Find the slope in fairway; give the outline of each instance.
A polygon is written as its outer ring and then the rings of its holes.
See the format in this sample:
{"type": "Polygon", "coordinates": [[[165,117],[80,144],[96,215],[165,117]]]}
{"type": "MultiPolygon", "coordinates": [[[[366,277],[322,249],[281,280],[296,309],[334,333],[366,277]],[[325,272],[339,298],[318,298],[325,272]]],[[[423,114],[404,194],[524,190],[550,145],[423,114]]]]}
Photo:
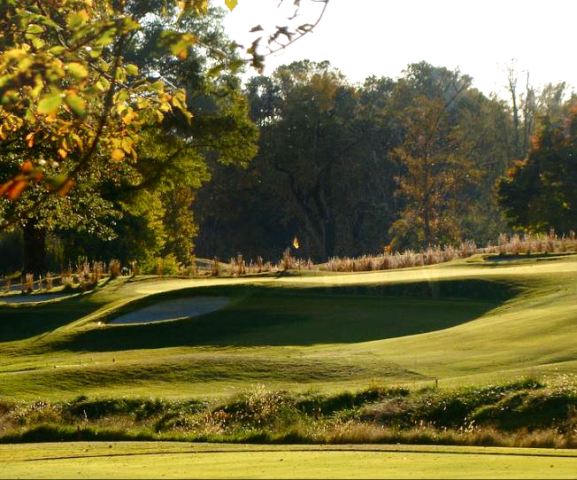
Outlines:
{"type": "Polygon", "coordinates": [[[13,306],[0,309],[0,394],[10,398],[68,398],[81,395],[223,396],[262,382],[270,388],[331,391],[366,387],[370,384],[430,384],[437,377],[441,385],[498,382],[525,375],[577,372],[577,256],[539,260],[489,262],[479,259],[431,267],[372,273],[194,280],[139,280],[110,285],[92,295],[39,307],[13,306]],[[162,301],[192,297],[230,298],[232,302],[220,310],[196,317],[171,322],[117,325],[108,323],[117,317],[162,301]]]}
{"type": "Polygon", "coordinates": [[[71,350],[105,351],[203,345],[234,346],[268,346],[355,343],[405,336],[443,329],[471,321],[496,307],[513,293],[503,285],[469,280],[460,282],[416,283],[402,286],[341,288],[310,288],[306,289],[258,287],[197,289],[197,295],[160,301],[142,309],[137,309],[110,321],[111,326],[99,326],[70,335],[64,345],[71,350]],[[139,323],[186,317],[196,317],[182,320],[176,323],[119,326],[115,324],[139,323]],[[233,302],[227,307],[228,293],[232,293],[233,302]],[[207,309],[199,312],[196,303],[207,309]],[[208,313],[199,319],[197,313],[208,313]]]}
{"type": "Polygon", "coordinates": [[[0,478],[266,478],[509,478],[577,478],[577,452],[560,450],[449,447],[340,445],[336,446],[268,446],[160,443],[101,443],[0,445],[0,478]]]}

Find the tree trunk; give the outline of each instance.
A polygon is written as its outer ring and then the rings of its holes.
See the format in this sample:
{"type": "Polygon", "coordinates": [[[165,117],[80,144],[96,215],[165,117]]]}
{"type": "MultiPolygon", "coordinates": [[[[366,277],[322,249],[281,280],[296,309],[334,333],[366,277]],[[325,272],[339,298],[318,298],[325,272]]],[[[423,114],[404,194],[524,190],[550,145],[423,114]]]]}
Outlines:
{"type": "Polygon", "coordinates": [[[35,228],[34,223],[28,223],[23,229],[24,250],[23,259],[23,274],[32,273],[36,275],[46,273],[46,237],[47,233],[46,229],[40,228],[35,228]]]}

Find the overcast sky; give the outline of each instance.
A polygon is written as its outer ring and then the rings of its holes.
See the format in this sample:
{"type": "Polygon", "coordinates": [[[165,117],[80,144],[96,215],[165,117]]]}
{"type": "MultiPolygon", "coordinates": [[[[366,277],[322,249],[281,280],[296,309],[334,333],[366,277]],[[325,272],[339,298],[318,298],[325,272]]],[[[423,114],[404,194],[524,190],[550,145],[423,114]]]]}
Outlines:
{"type": "MultiPolygon", "coordinates": [[[[317,61],[328,60],[354,82],[360,82],[369,75],[397,77],[408,64],[424,60],[434,65],[457,69],[473,77],[475,86],[486,93],[496,91],[502,94],[507,77],[507,69],[513,60],[520,75],[529,70],[532,83],[537,86],[550,82],[567,81],[572,87],[577,85],[576,40],[577,0],[330,0],[325,16],[313,33],[295,43],[281,53],[268,58],[266,73],[271,73],[276,66],[305,58],[317,61]]],[[[276,8],[280,0],[239,0],[238,7],[225,19],[225,27],[230,36],[241,43],[248,42],[247,30],[258,23],[269,29],[285,24],[293,0],[284,0],[284,7],[276,8]]],[[[310,6],[301,10],[298,24],[313,21],[321,5],[310,0],[301,0],[301,4],[310,6]]]]}

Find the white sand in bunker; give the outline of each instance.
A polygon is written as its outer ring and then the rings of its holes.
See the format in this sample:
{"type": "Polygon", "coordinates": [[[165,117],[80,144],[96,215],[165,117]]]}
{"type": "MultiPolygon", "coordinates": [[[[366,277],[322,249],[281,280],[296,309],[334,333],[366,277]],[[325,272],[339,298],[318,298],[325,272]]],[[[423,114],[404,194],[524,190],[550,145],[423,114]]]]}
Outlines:
{"type": "Polygon", "coordinates": [[[166,300],[130,313],[123,315],[112,320],[108,323],[115,324],[149,323],[179,320],[198,316],[213,312],[222,309],[230,303],[231,299],[227,297],[207,296],[199,296],[170,300],[166,300]]]}

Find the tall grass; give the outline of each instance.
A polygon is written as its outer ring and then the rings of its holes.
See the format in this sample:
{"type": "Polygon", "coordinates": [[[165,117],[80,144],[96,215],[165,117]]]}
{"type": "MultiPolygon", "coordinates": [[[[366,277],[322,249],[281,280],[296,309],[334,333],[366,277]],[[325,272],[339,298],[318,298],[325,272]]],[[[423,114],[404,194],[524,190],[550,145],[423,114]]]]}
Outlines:
{"type": "Polygon", "coordinates": [[[0,402],[0,442],[49,441],[88,439],[133,440],[146,439],[231,442],[350,443],[397,443],[569,448],[577,448],[577,382],[575,377],[566,377],[543,383],[530,379],[507,384],[447,391],[436,389],[412,391],[396,388],[372,387],[360,392],[345,392],[330,396],[311,393],[299,394],[270,390],[261,385],[225,400],[216,400],[211,403],[197,400],[175,401],[143,399],[91,399],[80,397],[70,402],[59,403],[37,402],[30,403],[0,402]]]}
{"type": "MultiPolygon", "coordinates": [[[[547,234],[501,234],[495,244],[490,244],[485,247],[478,247],[474,241],[464,241],[455,246],[432,246],[422,251],[408,250],[401,252],[392,252],[386,247],[381,255],[364,255],[357,257],[332,257],[325,264],[316,265],[309,259],[301,259],[294,256],[290,249],[286,249],[277,263],[265,261],[259,256],[254,260],[246,260],[241,253],[231,259],[228,264],[221,262],[215,257],[203,270],[196,265],[186,268],[179,264],[173,255],[154,259],[150,265],[143,265],[143,273],[154,273],[160,276],[171,276],[184,275],[188,277],[207,276],[239,276],[300,270],[344,272],[357,272],[386,270],[433,265],[478,254],[485,254],[507,256],[573,253],[577,252],[577,236],[574,232],[560,236],[551,231],[547,234]]],[[[91,262],[84,258],[79,260],[74,269],[70,264],[59,276],[48,274],[44,279],[35,277],[30,274],[22,276],[21,283],[14,283],[14,277],[6,277],[0,284],[0,290],[8,291],[18,287],[24,292],[48,290],[60,285],[70,289],[79,288],[85,290],[93,288],[103,277],[117,278],[125,271],[134,275],[139,273],[135,262],[124,268],[118,260],[111,260],[108,265],[101,262],[91,262]]]]}
{"type": "Polygon", "coordinates": [[[516,234],[509,236],[505,234],[501,234],[496,245],[489,245],[483,252],[503,255],[537,254],[550,253],[560,253],[577,252],[577,240],[575,232],[571,231],[569,235],[558,236],[553,230],[546,234],[528,234],[522,235],[516,234]]]}
{"type": "Polygon", "coordinates": [[[412,250],[392,253],[386,249],[382,255],[365,255],[353,258],[346,257],[342,258],[336,257],[332,258],[320,268],[331,271],[344,272],[356,272],[382,270],[424,266],[442,263],[461,258],[466,258],[476,254],[492,254],[504,256],[530,255],[535,254],[550,254],[573,253],[577,252],[577,237],[574,231],[568,235],[559,236],[553,230],[547,234],[515,234],[511,235],[501,234],[496,244],[490,244],[485,247],[479,247],[472,241],[465,241],[456,246],[434,246],[420,252],[412,250]]]}
{"type": "Polygon", "coordinates": [[[45,275],[35,275],[28,273],[20,276],[20,282],[17,282],[15,276],[10,276],[0,280],[0,291],[7,294],[16,292],[29,293],[51,292],[55,289],[76,290],[80,290],[84,291],[93,289],[98,285],[100,281],[108,277],[115,278],[121,274],[121,263],[117,260],[113,260],[107,266],[104,262],[96,261],[90,261],[84,257],[80,257],[74,267],[70,262],[66,268],[63,268],[59,276],[48,271],[45,275]]]}
{"type": "Polygon", "coordinates": [[[383,254],[374,256],[366,255],[354,258],[341,258],[335,257],[330,259],[322,268],[330,271],[347,272],[352,272],[384,270],[423,266],[436,264],[445,262],[459,258],[466,258],[480,251],[474,242],[470,241],[466,241],[456,247],[450,246],[442,246],[429,247],[425,251],[419,252],[409,250],[393,253],[386,250],[383,254]]]}

